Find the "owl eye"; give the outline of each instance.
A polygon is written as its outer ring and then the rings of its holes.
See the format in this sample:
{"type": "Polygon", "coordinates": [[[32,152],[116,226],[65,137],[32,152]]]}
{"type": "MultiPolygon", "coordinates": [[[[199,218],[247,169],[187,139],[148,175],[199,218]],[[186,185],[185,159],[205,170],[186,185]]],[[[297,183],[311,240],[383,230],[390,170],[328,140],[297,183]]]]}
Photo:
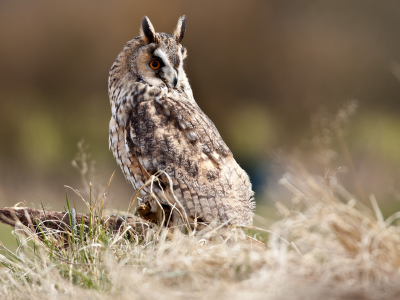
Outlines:
{"type": "Polygon", "coordinates": [[[159,60],[155,59],[154,59],[150,61],[149,66],[153,69],[155,70],[160,68],[161,66],[161,64],[159,60]]]}

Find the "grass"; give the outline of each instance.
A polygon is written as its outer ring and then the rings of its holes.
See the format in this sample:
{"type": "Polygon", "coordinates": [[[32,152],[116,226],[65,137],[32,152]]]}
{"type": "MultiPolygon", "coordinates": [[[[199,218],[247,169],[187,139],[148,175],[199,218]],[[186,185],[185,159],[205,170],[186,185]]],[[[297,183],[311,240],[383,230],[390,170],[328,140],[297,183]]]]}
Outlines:
{"type": "MultiPolygon", "coordinates": [[[[216,298],[231,299],[360,299],[394,299],[400,296],[399,280],[400,260],[400,228],[397,224],[400,212],[384,220],[373,196],[370,196],[372,209],[356,200],[337,183],[334,176],[314,177],[298,161],[292,161],[289,170],[279,182],[292,193],[292,209],[279,202],[276,206],[283,218],[261,232],[269,232],[265,239],[267,248],[244,242],[238,228],[229,228],[229,235],[215,233],[213,238],[200,237],[193,234],[186,235],[177,231],[171,236],[165,228],[157,228],[143,236],[126,227],[118,232],[113,232],[94,219],[86,228],[81,224],[76,224],[74,228],[63,232],[47,231],[44,224],[38,224],[43,228],[38,237],[28,227],[16,226],[14,233],[20,243],[16,251],[11,251],[3,246],[6,255],[1,255],[0,260],[4,267],[0,269],[0,296],[4,299],[24,299],[28,294],[30,299],[178,299],[216,298]]],[[[105,216],[103,199],[91,201],[87,202],[91,216],[98,215],[105,216]]],[[[68,211],[72,211],[67,200],[68,211]]],[[[254,227],[251,232],[257,231],[254,227]]]]}
{"type": "MultiPolygon", "coordinates": [[[[323,176],[313,175],[296,159],[285,159],[285,172],[279,182],[290,194],[289,198],[275,203],[281,218],[277,221],[262,221],[260,216],[256,216],[258,223],[271,224],[261,228],[229,228],[222,231],[212,230],[206,235],[190,231],[186,235],[177,230],[173,232],[161,227],[155,227],[142,234],[127,225],[114,232],[104,225],[110,213],[104,210],[107,188],[101,197],[93,197],[89,184],[88,200],[79,195],[87,206],[90,221],[88,225],[76,224],[65,230],[49,230],[44,223],[36,223],[41,229],[37,234],[22,225],[17,225],[13,232],[19,244],[15,251],[2,246],[4,255],[0,255],[0,299],[61,299],[273,299],[400,299],[400,211],[384,219],[374,196],[365,193],[358,179],[345,144],[340,142],[344,157],[354,175],[354,185],[359,192],[359,197],[352,196],[339,182],[334,169],[327,167],[323,176]],[[265,247],[244,237],[242,229],[248,234],[266,243],[265,247]]],[[[328,153],[321,161],[324,166],[329,166],[332,153],[327,145],[319,144],[321,153],[328,153]]],[[[332,124],[339,131],[346,120],[346,110],[342,110],[332,124]]],[[[83,178],[90,170],[83,160],[75,164],[83,178]]],[[[69,223],[73,224],[73,212],[67,196],[66,201],[69,223]]],[[[329,139],[323,137],[316,126],[315,136],[324,141],[329,139]]],[[[336,131],[339,141],[343,136],[336,131]]]]}

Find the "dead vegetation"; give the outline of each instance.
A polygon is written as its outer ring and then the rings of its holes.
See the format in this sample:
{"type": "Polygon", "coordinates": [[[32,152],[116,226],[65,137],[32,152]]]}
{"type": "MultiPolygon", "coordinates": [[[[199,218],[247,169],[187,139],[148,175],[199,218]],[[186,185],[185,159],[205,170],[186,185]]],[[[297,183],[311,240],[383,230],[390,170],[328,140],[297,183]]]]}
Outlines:
{"type": "Polygon", "coordinates": [[[293,209],[289,209],[280,202],[277,206],[284,217],[267,229],[266,248],[242,239],[239,228],[229,228],[228,233],[221,234],[216,230],[209,230],[210,235],[184,234],[177,230],[172,232],[165,228],[153,226],[146,231],[138,230],[139,219],[124,219],[125,225],[109,226],[119,218],[110,214],[107,222],[101,222],[99,216],[107,217],[100,209],[99,203],[94,203],[88,219],[76,214],[76,224],[70,222],[68,213],[56,215],[59,221],[57,226],[47,226],[45,221],[51,217],[27,209],[2,210],[2,221],[7,220],[15,227],[14,231],[21,244],[14,253],[3,247],[7,254],[0,257],[2,264],[0,294],[7,299],[23,299],[28,293],[31,299],[72,299],[78,298],[103,299],[178,299],[214,298],[249,299],[380,299],[394,299],[400,296],[398,285],[400,264],[400,228],[397,224],[398,212],[384,221],[374,199],[371,195],[373,211],[360,203],[335,182],[335,177],[320,177],[310,175],[300,163],[293,161],[291,169],[282,178],[281,182],[292,194],[293,209]]]}
{"type": "MultiPolygon", "coordinates": [[[[92,199],[92,192],[87,200],[75,190],[87,206],[88,214],[76,214],[67,201],[68,212],[52,212],[22,208],[7,208],[0,210],[0,221],[14,227],[14,233],[19,243],[17,250],[11,251],[2,245],[0,276],[0,298],[7,299],[49,299],[256,299],[400,299],[400,221],[400,211],[385,220],[381,214],[375,197],[362,191],[355,198],[339,183],[335,169],[327,167],[322,176],[312,175],[298,159],[285,159],[285,172],[279,182],[291,193],[290,201],[277,202],[276,207],[282,218],[267,228],[250,228],[222,227],[212,223],[204,228],[198,228],[193,224],[185,224],[190,230],[168,226],[168,222],[161,222],[125,212],[112,213],[104,211],[106,191],[99,199],[92,199]],[[244,235],[242,230],[253,236],[244,235]]],[[[341,122],[345,122],[350,110],[343,109],[332,124],[332,133],[341,139],[343,134],[341,122]]],[[[328,166],[333,155],[327,144],[320,143],[321,164],[328,166]]],[[[354,173],[356,190],[362,189],[353,167],[350,163],[350,172],[354,173]]],[[[315,136],[327,142],[326,130],[320,134],[316,125],[315,136]]],[[[344,143],[340,142],[346,161],[352,162],[344,143]]],[[[79,168],[83,177],[89,168],[79,168]]],[[[142,207],[143,216],[147,216],[146,207],[142,207]]]]}

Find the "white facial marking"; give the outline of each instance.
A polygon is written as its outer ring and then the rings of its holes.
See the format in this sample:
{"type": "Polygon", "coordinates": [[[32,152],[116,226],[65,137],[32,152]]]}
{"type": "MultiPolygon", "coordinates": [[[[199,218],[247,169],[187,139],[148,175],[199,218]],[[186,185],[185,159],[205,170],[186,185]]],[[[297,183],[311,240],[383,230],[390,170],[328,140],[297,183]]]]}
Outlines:
{"type": "Polygon", "coordinates": [[[162,59],[163,63],[164,63],[164,67],[162,67],[163,73],[164,71],[165,79],[167,80],[167,84],[172,88],[179,87],[179,80],[177,71],[173,68],[165,52],[160,49],[158,49],[154,51],[154,55],[157,56],[162,59]],[[177,79],[177,84],[175,87],[175,82],[177,79]]]}
{"type": "Polygon", "coordinates": [[[165,65],[171,67],[172,69],[172,66],[171,66],[168,58],[164,51],[162,51],[159,47],[158,49],[154,51],[154,55],[159,57],[160,58],[161,58],[165,65]]]}
{"type": "Polygon", "coordinates": [[[180,70],[182,69],[183,71],[183,58],[182,53],[181,49],[182,51],[182,46],[180,46],[178,51],[178,55],[180,60],[179,70],[180,70]]]}

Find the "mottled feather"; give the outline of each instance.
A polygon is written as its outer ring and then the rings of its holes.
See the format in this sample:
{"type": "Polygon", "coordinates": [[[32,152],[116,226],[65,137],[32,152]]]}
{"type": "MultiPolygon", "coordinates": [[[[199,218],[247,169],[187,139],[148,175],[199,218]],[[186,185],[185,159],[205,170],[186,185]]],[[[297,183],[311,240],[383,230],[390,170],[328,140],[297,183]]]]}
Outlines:
{"type": "MultiPolygon", "coordinates": [[[[110,147],[126,178],[136,189],[143,185],[157,171],[165,171],[172,180],[172,191],[165,176],[161,176],[163,183],[154,186],[155,193],[165,203],[175,203],[175,196],[183,206],[187,215],[192,219],[197,218],[205,222],[217,221],[219,223],[230,222],[241,225],[252,225],[253,193],[248,176],[235,161],[231,152],[221,137],[214,124],[200,108],[195,101],[183,67],[183,54],[187,52],[179,43],[176,35],[183,38],[186,27],[186,18],[181,18],[175,31],[175,37],[164,33],[156,33],[153,39],[154,43],[149,42],[149,28],[142,29],[143,35],[128,42],[112,66],[109,78],[109,92],[112,115],[110,123],[110,147]],[[154,71],[147,65],[151,59],[160,59],[163,65],[162,69],[154,71]]],[[[142,23],[147,27],[150,21],[146,18],[142,23]]]]}

